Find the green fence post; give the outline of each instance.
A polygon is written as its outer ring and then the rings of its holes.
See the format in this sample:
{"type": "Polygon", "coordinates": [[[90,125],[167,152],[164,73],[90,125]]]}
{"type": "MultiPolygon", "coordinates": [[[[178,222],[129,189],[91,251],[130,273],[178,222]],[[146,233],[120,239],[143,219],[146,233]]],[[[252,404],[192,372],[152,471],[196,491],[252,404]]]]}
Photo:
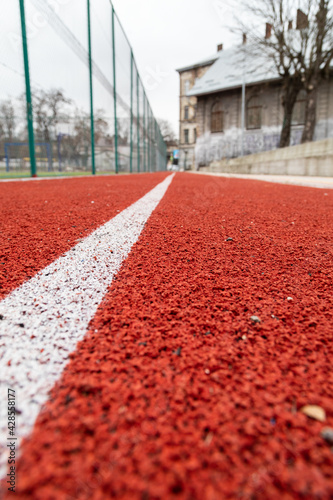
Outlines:
{"type": "Polygon", "coordinates": [[[154,151],[155,158],[154,173],[156,170],[158,158],[157,155],[157,143],[156,126],[156,121],[154,118],[154,127],[153,125],[154,131],[154,145],[155,153],[154,151]]]}
{"type": "Polygon", "coordinates": [[[156,128],[157,146],[157,170],[160,171],[160,140],[158,126],[157,121],[156,123],[156,128]]]}
{"type": "Polygon", "coordinates": [[[148,105],[149,105],[147,97],[146,98],[146,155],[147,171],[149,171],[149,110],[148,105]]]}
{"type": "Polygon", "coordinates": [[[115,13],[113,5],[112,8],[112,39],[113,61],[113,85],[114,107],[114,116],[115,138],[115,171],[117,175],[119,171],[118,148],[118,130],[117,107],[117,101],[116,78],[116,58],[115,35],[115,13]]]}
{"type": "Polygon", "coordinates": [[[145,102],[145,119],[146,127],[145,125],[146,132],[146,136],[145,134],[146,140],[146,170],[148,173],[148,149],[149,151],[148,142],[148,126],[149,122],[148,113],[148,100],[146,95],[145,102]]]}
{"type": "Polygon", "coordinates": [[[140,112],[139,93],[139,74],[137,69],[136,67],[137,75],[137,150],[138,148],[137,157],[137,169],[139,173],[140,171],[140,112]]]}
{"type": "Polygon", "coordinates": [[[144,172],[146,172],[146,97],[144,92],[143,94],[143,131],[144,129],[143,138],[143,152],[144,168],[144,172]]]}
{"type": "Polygon", "coordinates": [[[152,129],[152,124],[153,114],[151,108],[150,109],[150,172],[152,172],[153,147],[152,129]]]}
{"type": "Polygon", "coordinates": [[[91,133],[91,145],[92,167],[92,175],[96,175],[95,158],[95,147],[94,124],[94,115],[93,92],[93,81],[92,58],[92,54],[91,31],[91,23],[90,4],[90,0],[87,0],[87,8],[88,30],[88,39],[89,61],[89,72],[90,94],[90,111],[91,133]]]}
{"type": "Polygon", "coordinates": [[[154,172],[155,160],[155,143],[154,126],[154,116],[152,116],[151,130],[152,142],[152,172],[154,172]]]}
{"type": "Polygon", "coordinates": [[[130,116],[130,173],[132,173],[133,169],[133,52],[131,48],[131,102],[130,107],[131,105],[130,116]]]}
{"type": "Polygon", "coordinates": [[[30,78],[27,35],[26,31],[25,12],[24,0],[20,0],[20,13],[21,21],[22,41],[23,49],[24,67],[25,75],[26,97],[27,119],[28,132],[31,174],[32,177],[37,177],[37,169],[35,151],[35,145],[33,123],[33,113],[32,100],[30,78]]]}
{"type": "Polygon", "coordinates": [[[153,172],[153,129],[152,131],[153,125],[153,113],[151,109],[151,113],[150,130],[151,146],[150,157],[151,155],[150,162],[150,171],[153,172]]]}
{"type": "Polygon", "coordinates": [[[150,172],[150,112],[149,103],[147,99],[147,109],[148,121],[147,128],[148,146],[148,172],[150,172]]]}

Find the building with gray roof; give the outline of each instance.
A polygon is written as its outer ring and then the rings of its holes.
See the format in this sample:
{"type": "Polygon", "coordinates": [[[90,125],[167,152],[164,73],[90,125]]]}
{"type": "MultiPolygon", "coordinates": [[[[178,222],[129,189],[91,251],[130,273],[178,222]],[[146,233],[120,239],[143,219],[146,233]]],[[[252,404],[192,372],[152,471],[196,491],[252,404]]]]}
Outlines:
{"type": "MultiPolygon", "coordinates": [[[[256,57],[251,54],[250,47],[237,46],[226,50],[220,50],[214,60],[207,59],[210,63],[202,74],[197,76],[186,94],[186,103],[195,98],[195,107],[194,114],[196,134],[193,150],[192,168],[197,168],[225,158],[229,158],[271,150],[278,147],[283,117],[283,110],[281,102],[281,80],[276,70],[264,56],[256,57]],[[242,89],[243,83],[245,88],[245,120],[242,128],[242,89]]],[[[315,140],[324,139],[333,136],[333,78],[331,73],[330,78],[322,82],[318,90],[317,111],[315,134],[315,140]]],[[[301,139],[305,116],[305,93],[300,91],[293,113],[291,145],[298,144],[301,139]]],[[[184,106],[181,93],[181,140],[188,138],[191,123],[184,121],[184,106]]]]}

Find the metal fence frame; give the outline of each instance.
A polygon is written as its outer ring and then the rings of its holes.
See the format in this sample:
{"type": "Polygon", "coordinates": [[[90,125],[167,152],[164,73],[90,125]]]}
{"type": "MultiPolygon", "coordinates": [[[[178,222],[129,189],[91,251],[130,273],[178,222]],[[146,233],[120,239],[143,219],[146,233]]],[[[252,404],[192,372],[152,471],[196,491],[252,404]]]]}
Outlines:
{"type": "MultiPolygon", "coordinates": [[[[136,142],[137,172],[149,172],[166,169],[166,146],[157,122],[154,116],[138,71],[132,49],[125,32],[110,0],[111,14],[113,73],[113,79],[114,123],[115,173],[119,173],[118,128],[117,101],[119,97],[117,91],[116,54],[115,19],[117,21],[125,37],[130,49],[130,83],[131,87],[130,104],[130,147],[129,172],[133,173],[134,145],[134,123],[136,123],[136,142]],[[140,88],[142,89],[143,109],[140,109],[140,88]],[[136,91],[136,109],[134,109],[134,95],[136,91]]],[[[30,78],[28,40],[27,35],[24,0],[19,0],[25,82],[28,139],[30,156],[30,169],[32,178],[37,176],[37,167],[35,146],[33,108],[30,78]]],[[[96,174],[95,153],[94,112],[93,61],[92,56],[92,49],[93,39],[91,29],[91,21],[90,0],[86,0],[88,25],[87,25],[90,98],[90,123],[91,169],[92,176],[96,174]]]]}

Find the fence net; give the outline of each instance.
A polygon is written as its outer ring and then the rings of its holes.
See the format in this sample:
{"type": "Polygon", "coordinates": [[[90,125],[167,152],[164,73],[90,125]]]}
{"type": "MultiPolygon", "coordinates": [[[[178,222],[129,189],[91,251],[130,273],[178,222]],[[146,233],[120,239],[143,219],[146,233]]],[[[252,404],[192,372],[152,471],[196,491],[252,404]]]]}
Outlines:
{"type": "Polygon", "coordinates": [[[0,175],[28,175],[36,173],[48,175],[75,173],[146,172],[166,169],[166,147],[148,101],[129,42],[110,0],[17,0],[4,3],[0,24],[1,33],[0,42],[1,91],[0,98],[0,175]],[[32,110],[32,132],[27,119],[28,75],[30,79],[32,110]],[[23,24],[25,16],[26,44],[29,61],[29,72],[25,70],[23,24]]]}
{"type": "Polygon", "coordinates": [[[15,144],[26,138],[25,101],[25,90],[20,19],[20,12],[18,2],[5,2],[2,6],[2,14],[0,17],[0,30],[1,34],[0,41],[0,88],[2,89],[0,101],[0,169],[5,172],[9,165],[9,153],[11,156],[11,167],[13,172],[25,170],[29,172],[24,158],[29,158],[29,150],[24,149],[23,145],[20,150],[15,144]]]}

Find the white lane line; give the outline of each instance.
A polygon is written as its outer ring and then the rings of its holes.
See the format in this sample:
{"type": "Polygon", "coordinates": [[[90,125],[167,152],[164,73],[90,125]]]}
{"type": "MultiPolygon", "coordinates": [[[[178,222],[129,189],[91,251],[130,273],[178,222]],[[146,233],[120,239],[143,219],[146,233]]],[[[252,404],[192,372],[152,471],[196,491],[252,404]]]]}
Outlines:
{"type": "MultiPolygon", "coordinates": [[[[35,177],[20,177],[6,178],[0,179],[0,183],[5,182],[35,182],[47,180],[60,180],[85,178],[88,179],[95,179],[99,177],[107,177],[111,176],[114,177],[114,174],[110,173],[106,173],[106,174],[98,172],[98,175],[94,175],[90,174],[86,175],[74,175],[68,176],[70,175],[49,176],[45,177],[41,176],[35,177]]],[[[116,175],[124,176],[133,175],[127,172],[121,172],[116,175]]],[[[138,174],[144,174],[147,172],[138,172],[138,174]]]]}
{"type": "Polygon", "coordinates": [[[8,444],[7,392],[8,388],[16,390],[16,409],[20,412],[16,417],[16,431],[17,443],[30,432],[42,405],[46,402],[49,391],[61,374],[78,341],[84,337],[88,326],[114,277],[140,235],[146,222],[165,194],[174,176],[170,175],[142,198],[112,219],[7,297],[0,304],[0,357],[0,395],[1,399],[0,416],[0,476],[5,477],[9,451],[8,444]]]}
{"type": "Polygon", "coordinates": [[[261,181],[291,185],[301,186],[306,187],[313,187],[323,189],[333,189],[333,177],[326,177],[304,176],[281,175],[265,174],[236,174],[216,172],[208,172],[188,171],[188,173],[203,175],[207,175],[220,177],[231,178],[245,179],[261,181]]]}

